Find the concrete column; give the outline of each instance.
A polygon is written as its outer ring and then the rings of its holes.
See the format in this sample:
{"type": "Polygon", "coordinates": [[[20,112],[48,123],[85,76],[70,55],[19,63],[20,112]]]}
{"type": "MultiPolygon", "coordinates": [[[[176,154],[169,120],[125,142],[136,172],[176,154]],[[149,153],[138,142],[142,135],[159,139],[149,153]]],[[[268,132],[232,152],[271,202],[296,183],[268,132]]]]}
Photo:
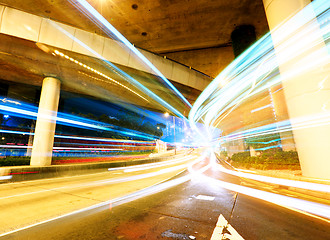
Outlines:
{"type": "Polygon", "coordinates": [[[252,146],[249,146],[250,154],[251,157],[257,156],[257,154],[255,150],[252,146]]]}
{"type": "Polygon", "coordinates": [[[267,19],[270,27],[276,55],[277,61],[279,65],[284,92],[292,127],[303,175],[309,177],[326,179],[330,179],[330,125],[326,124],[321,127],[311,120],[321,119],[326,120],[323,116],[330,113],[330,86],[329,71],[326,65],[329,58],[324,42],[313,8],[306,6],[311,2],[308,0],[263,0],[267,19]],[[304,14],[294,23],[282,24],[288,19],[304,8],[304,14]],[[294,28],[301,22],[305,22],[303,26],[299,26],[299,29],[294,28]],[[310,17],[315,19],[310,21],[310,17]]]}
{"type": "Polygon", "coordinates": [[[58,108],[60,92],[60,80],[52,77],[46,77],[43,81],[41,93],[37,118],[34,138],[30,165],[40,166],[44,166],[51,165],[53,145],[54,141],[54,137],[56,124],[56,119],[58,108]]]}

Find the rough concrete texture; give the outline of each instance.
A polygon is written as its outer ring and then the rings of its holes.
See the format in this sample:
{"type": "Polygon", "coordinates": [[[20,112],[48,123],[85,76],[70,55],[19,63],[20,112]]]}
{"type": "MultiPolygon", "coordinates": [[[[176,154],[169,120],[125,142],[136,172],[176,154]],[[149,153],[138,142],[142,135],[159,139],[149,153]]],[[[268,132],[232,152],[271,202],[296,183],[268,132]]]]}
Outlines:
{"type": "Polygon", "coordinates": [[[210,48],[195,50],[172,52],[164,53],[168,58],[180,62],[184,63],[189,66],[208,75],[213,78],[214,78],[229,64],[234,60],[234,54],[231,46],[226,46],[224,47],[220,47],[210,48]]]}
{"type": "MultiPolygon", "coordinates": [[[[139,47],[159,54],[177,51],[204,49],[210,48],[219,47],[230,43],[230,36],[232,32],[237,26],[249,24],[255,26],[257,38],[265,34],[268,30],[267,20],[265,16],[263,4],[261,0],[256,1],[252,0],[243,1],[237,0],[228,1],[224,0],[211,1],[207,0],[193,0],[187,1],[174,0],[170,1],[156,0],[140,0],[130,1],[126,0],[116,1],[94,1],[87,1],[98,11],[120,32],[132,43],[139,47]]],[[[66,0],[54,0],[50,1],[36,0],[27,0],[23,1],[15,0],[0,0],[0,3],[41,16],[49,18],[89,31],[105,35],[102,31],[85,16],[66,0]]],[[[215,76],[219,71],[216,66],[220,66],[222,61],[217,60],[221,58],[214,53],[206,62],[198,63],[209,65],[209,60],[216,64],[212,67],[216,71],[208,74],[215,76]]],[[[184,64],[189,65],[191,58],[188,62],[181,62],[184,64]]]]}

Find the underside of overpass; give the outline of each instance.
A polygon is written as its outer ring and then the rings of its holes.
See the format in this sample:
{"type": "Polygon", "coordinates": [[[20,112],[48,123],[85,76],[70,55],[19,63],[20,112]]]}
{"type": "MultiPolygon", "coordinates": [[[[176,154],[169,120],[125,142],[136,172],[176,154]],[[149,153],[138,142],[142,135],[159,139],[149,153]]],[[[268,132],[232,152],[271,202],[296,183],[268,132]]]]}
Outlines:
{"type": "MultiPolygon", "coordinates": [[[[82,66],[66,58],[52,54],[57,48],[6,35],[0,35],[1,44],[0,49],[2,56],[0,60],[1,70],[1,79],[13,84],[18,83],[33,85],[37,87],[41,87],[44,77],[49,76],[55,76],[61,80],[62,87],[60,88],[64,91],[87,95],[94,97],[120,105],[129,103],[162,112],[166,112],[166,108],[149,98],[148,94],[138,90],[130,91],[135,87],[128,84],[110,68],[107,62],[100,59],[69,51],[65,51],[61,50],[62,53],[80,63],[85,63],[90,69],[82,66]],[[101,76],[90,70],[95,69],[109,77],[112,81],[101,76]],[[122,86],[117,83],[123,82],[122,86]],[[129,87],[123,87],[124,85],[129,87]]],[[[170,104],[175,106],[180,112],[184,112],[185,106],[179,99],[162,84],[159,83],[159,79],[153,74],[135,69],[130,67],[117,64],[112,65],[117,67],[142,84],[170,104]]],[[[193,103],[201,91],[179,83],[171,81],[189,101],[193,103]]]]}
{"type": "MultiPolygon", "coordinates": [[[[89,2],[94,8],[135,46],[150,60],[151,53],[174,61],[172,64],[180,63],[178,67],[184,67],[184,71],[195,71],[194,78],[197,84],[187,84],[192,80],[181,80],[173,79],[174,73],[166,74],[166,71],[156,66],[171,82],[188,101],[192,104],[210,81],[234,59],[234,51],[232,45],[232,32],[243,26],[252,26],[254,39],[261,37],[268,29],[264,11],[262,1],[197,1],[112,1],[96,0],[89,2]],[[203,78],[203,83],[198,79],[203,78]],[[196,79],[195,75],[200,75],[196,79]]],[[[2,42],[1,51],[9,54],[1,57],[2,72],[1,76],[2,80],[29,83],[40,87],[44,76],[56,76],[61,79],[62,85],[61,89],[73,92],[83,93],[92,96],[100,96],[105,100],[119,103],[125,101],[150,109],[163,112],[169,110],[160,105],[146,101],[147,96],[140,90],[134,89],[135,93],[112,83],[112,84],[96,75],[78,67],[73,63],[67,64],[66,59],[59,60],[49,54],[59,48],[45,44],[43,48],[34,41],[25,41],[21,39],[1,34],[2,42]],[[136,97],[140,94],[144,97],[136,97]]],[[[77,29],[109,38],[108,34],[75,7],[74,1],[60,0],[38,1],[13,1],[1,0],[0,4],[24,12],[70,26],[77,29]]],[[[183,114],[187,116],[186,104],[159,82],[158,76],[152,73],[115,63],[122,70],[126,72],[148,88],[183,114]]],[[[120,78],[108,70],[109,66],[96,57],[66,51],[68,56],[83,63],[88,62],[88,66],[97,66],[107,73],[113,79],[122,82],[120,78]]],[[[239,41],[236,45],[243,45],[245,40],[250,44],[249,36],[242,32],[239,41]]],[[[7,16],[4,10],[1,15],[2,19],[7,16]]],[[[182,73],[177,73],[178,79],[182,78],[182,73]]]]}
{"type": "MultiPolygon", "coordinates": [[[[259,38],[269,31],[262,1],[244,0],[235,0],[231,1],[219,0],[215,1],[203,0],[166,1],[158,0],[89,0],[88,2],[100,13],[120,32],[133,44],[138,47],[156,53],[160,54],[196,69],[212,77],[216,77],[234,58],[231,35],[234,30],[243,25],[252,25],[255,29],[256,38],[259,38]]],[[[82,13],[71,3],[76,1],[60,0],[27,0],[23,1],[15,0],[1,0],[0,3],[7,6],[76,27],[94,33],[107,36],[104,32],[82,13]]]]}

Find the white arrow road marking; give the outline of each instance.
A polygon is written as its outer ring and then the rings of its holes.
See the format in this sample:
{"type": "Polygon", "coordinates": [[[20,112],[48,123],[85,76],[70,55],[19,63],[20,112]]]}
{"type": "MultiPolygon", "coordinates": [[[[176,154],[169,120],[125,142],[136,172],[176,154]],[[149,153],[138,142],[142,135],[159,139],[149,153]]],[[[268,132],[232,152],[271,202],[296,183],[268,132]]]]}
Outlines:
{"type": "Polygon", "coordinates": [[[218,221],[212,235],[211,240],[219,240],[223,239],[238,240],[244,240],[238,233],[227,221],[223,216],[224,215],[220,215],[218,219],[218,221]]]}
{"type": "Polygon", "coordinates": [[[203,195],[198,195],[198,196],[194,198],[201,200],[213,201],[215,198],[215,197],[203,195]]]}

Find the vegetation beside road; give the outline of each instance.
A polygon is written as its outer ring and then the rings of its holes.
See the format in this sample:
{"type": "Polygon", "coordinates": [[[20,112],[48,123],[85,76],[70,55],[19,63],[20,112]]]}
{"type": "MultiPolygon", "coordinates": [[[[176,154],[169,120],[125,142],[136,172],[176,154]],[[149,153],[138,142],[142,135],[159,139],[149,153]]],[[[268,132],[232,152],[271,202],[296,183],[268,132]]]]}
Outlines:
{"type": "MultiPolygon", "coordinates": [[[[233,166],[237,168],[254,169],[267,170],[276,169],[280,170],[284,169],[295,170],[300,170],[300,166],[297,152],[293,151],[283,151],[280,149],[270,149],[260,152],[259,156],[250,156],[250,151],[233,154],[234,155],[226,160],[233,166]]],[[[222,154],[223,157],[226,154],[222,153],[222,154]]]]}
{"type": "MultiPolygon", "coordinates": [[[[76,163],[84,162],[88,162],[90,161],[85,161],[83,160],[94,159],[94,160],[89,162],[97,162],[97,158],[98,159],[102,160],[120,155],[125,156],[129,155],[130,156],[147,154],[154,153],[154,151],[135,151],[133,152],[118,152],[112,153],[112,156],[108,156],[97,154],[94,155],[96,156],[77,157],[53,157],[52,160],[52,164],[61,164],[66,162],[71,163],[78,162],[76,163]]],[[[30,157],[28,156],[8,156],[4,158],[0,158],[0,167],[3,166],[23,166],[30,165],[30,157]]]]}
{"type": "Polygon", "coordinates": [[[0,166],[21,166],[30,165],[30,157],[24,157],[9,156],[11,157],[1,158],[0,161],[0,166]]]}

